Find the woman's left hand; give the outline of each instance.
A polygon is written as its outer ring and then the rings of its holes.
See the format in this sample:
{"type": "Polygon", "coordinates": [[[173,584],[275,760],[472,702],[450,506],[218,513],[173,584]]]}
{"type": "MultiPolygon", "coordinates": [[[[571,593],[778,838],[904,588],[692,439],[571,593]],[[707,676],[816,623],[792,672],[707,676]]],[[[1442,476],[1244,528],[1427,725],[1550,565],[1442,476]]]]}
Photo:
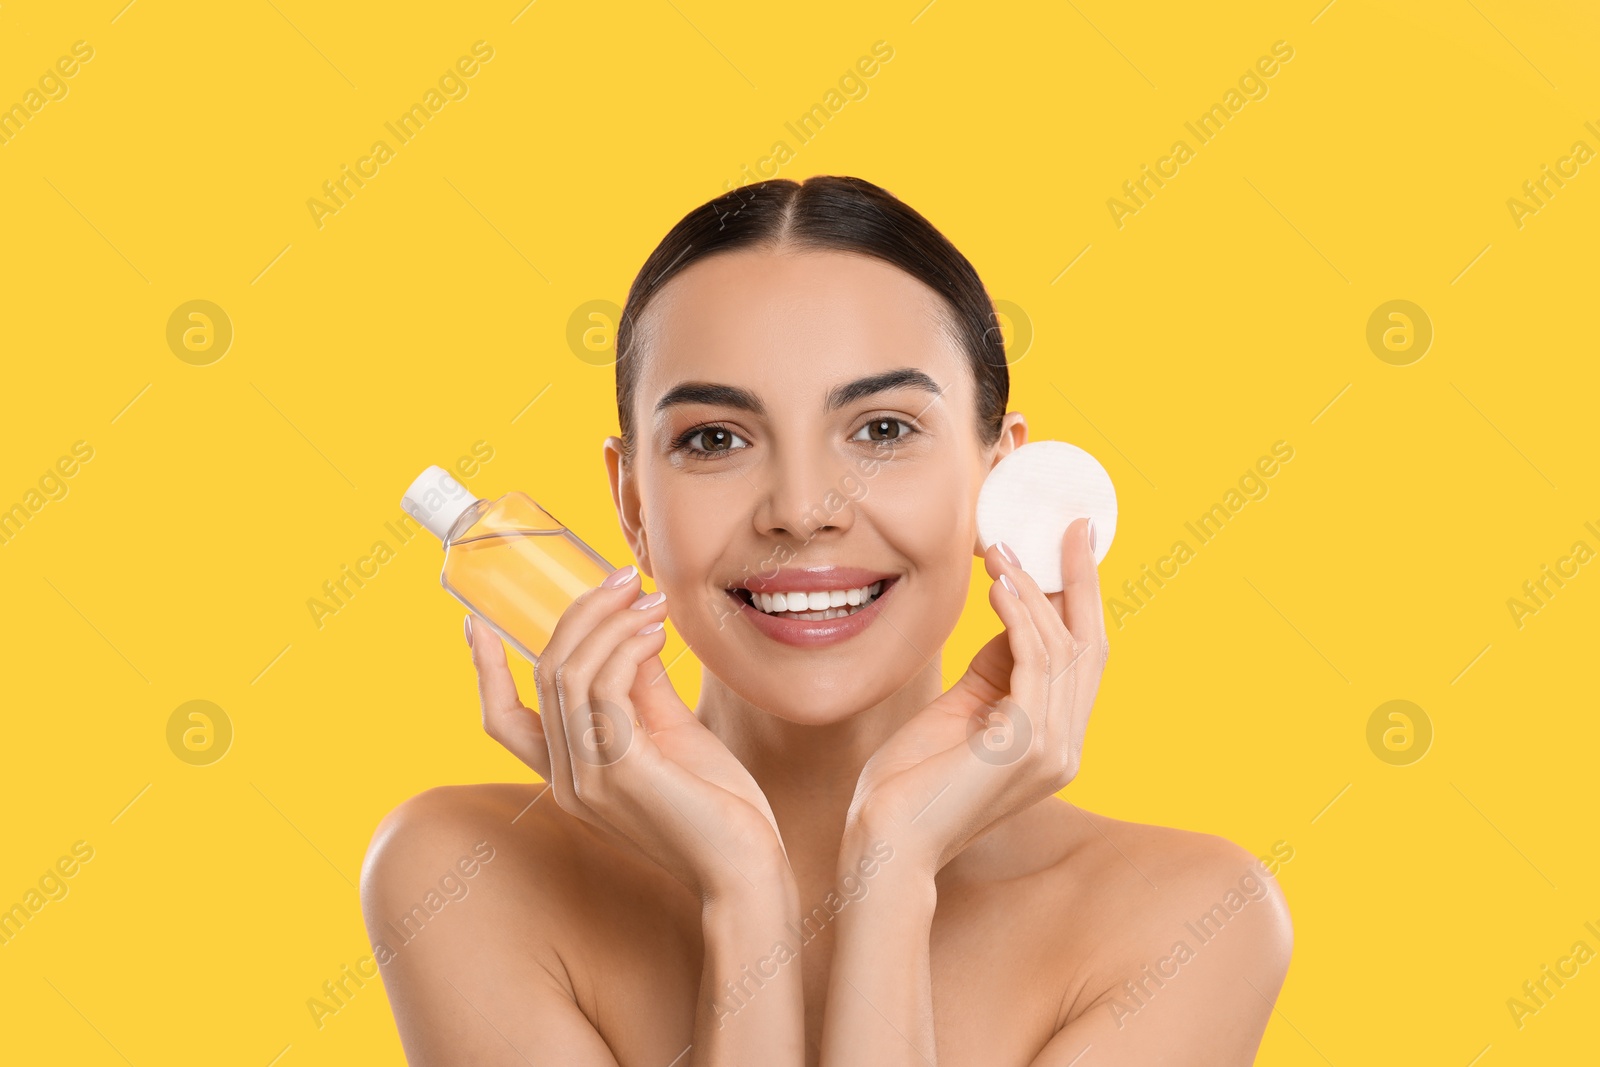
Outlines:
{"type": "Polygon", "coordinates": [[[1108,656],[1108,644],[1087,518],[1071,523],[1062,540],[1063,592],[1048,594],[995,544],[984,555],[987,573],[994,579],[988,599],[1006,628],[979,651],[963,676],[948,690],[899,728],[863,767],[847,820],[846,841],[889,840],[900,857],[903,849],[932,875],[993,824],[1055,793],[1076,778],[1089,714],[1108,656]],[[1017,595],[1006,589],[1008,578],[1017,595]]]}

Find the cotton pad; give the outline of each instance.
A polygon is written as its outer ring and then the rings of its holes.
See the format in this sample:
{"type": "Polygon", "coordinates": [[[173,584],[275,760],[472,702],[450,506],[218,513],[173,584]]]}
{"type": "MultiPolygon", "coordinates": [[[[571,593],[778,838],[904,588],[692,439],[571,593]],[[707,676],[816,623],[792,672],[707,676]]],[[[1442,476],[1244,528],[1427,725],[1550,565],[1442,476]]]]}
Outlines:
{"type": "Polygon", "coordinates": [[[1070,523],[1086,516],[1094,520],[1096,545],[1094,556],[1097,567],[1108,551],[1115,533],[1117,510],[1115,490],[1107,470],[1087,451],[1064,441],[1045,440],[1026,444],[1012,451],[991,470],[979,492],[976,516],[980,540],[985,550],[1001,540],[1014,550],[1024,569],[1045,593],[1061,592],[1064,585],[1061,570],[1062,539],[1070,523]]]}

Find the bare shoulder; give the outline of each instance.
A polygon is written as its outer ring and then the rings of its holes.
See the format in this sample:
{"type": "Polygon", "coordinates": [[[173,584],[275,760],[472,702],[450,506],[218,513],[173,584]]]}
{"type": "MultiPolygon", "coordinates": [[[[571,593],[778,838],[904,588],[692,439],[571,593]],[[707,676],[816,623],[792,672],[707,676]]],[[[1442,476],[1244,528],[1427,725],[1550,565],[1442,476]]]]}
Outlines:
{"type": "MultiPolygon", "coordinates": [[[[1293,850],[1260,856],[1218,835],[1119,820],[1068,805],[1061,817],[1079,826],[1071,847],[1056,866],[1061,885],[1091,936],[1079,944],[1088,962],[1063,1020],[1097,1010],[1110,1014],[1137,1012],[1171,984],[1188,985],[1191,993],[1212,979],[1229,984],[1234,1000],[1264,1018],[1287,973],[1293,945],[1293,930],[1286,898],[1273,873],[1293,850]],[[1198,976],[1185,984],[1179,974],[1198,976]]],[[[1175,1008],[1186,997],[1166,994],[1175,1008]]]]}
{"type": "MultiPolygon", "coordinates": [[[[548,904],[564,876],[573,866],[571,837],[551,814],[560,814],[553,800],[543,800],[544,784],[491,783],[434,787],[404,800],[382,818],[368,847],[361,874],[362,905],[380,964],[384,955],[398,955],[415,941],[419,946],[425,929],[453,927],[454,931],[433,940],[460,942],[471,939],[474,930],[501,929],[513,921],[522,932],[548,914],[548,904]],[[543,872],[538,880],[524,877],[532,866],[543,872]]],[[[418,956],[437,956],[447,947],[436,943],[418,956]]]]}
{"type": "Polygon", "coordinates": [[[477,784],[436,786],[402,801],[384,816],[375,830],[368,849],[363,875],[364,883],[371,868],[374,874],[394,873],[395,868],[424,857],[436,849],[475,834],[504,839],[514,831],[524,836],[549,821],[523,818],[537,807],[546,789],[545,784],[487,783],[477,784]]]}
{"type": "Polygon", "coordinates": [[[453,871],[460,877],[477,877],[478,870],[468,875],[467,866],[485,867],[510,856],[513,860],[538,850],[553,859],[566,843],[551,821],[537,814],[546,787],[541,784],[486,783],[435,787],[404,800],[384,816],[375,829],[364,860],[361,891],[364,900],[410,890],[453,871]],[[477,855],[479,864],[461,863],[463,855],[477,855]]]}
{"type": "Polygon", "coordinates": [[[1246,931],[1251,946],[1286,963],[1292,944],[1292,929],[1286,897],[1272,872],[1283,856],[1258,857],[1234,842],[1213,834],[1121,820],[1078,808],[1074,817],[1084,827],[1078,854],[1065,860],[1098,875],[1087,880],[1073,880],[1087,903],[1133,941],[1173,931],[1214,935],[1222,927],[1246,931]]]}
{"type": "Polygon", "coordinates": [[[570,921],[576,873],[582,869],[569,819],[544,793],[546,786],[508,783],[435,787],[403,801],[381,819],[366,853],[361,876],[361,900],[368,933],[410,1064],[517,1063],[535,1046],[561,1052],[564,1062],[609,1062],[603,1042],[580,1007],[577,986],[584,981],[568,964],[582,953],[567,932],[581,927],[570,921]]]}

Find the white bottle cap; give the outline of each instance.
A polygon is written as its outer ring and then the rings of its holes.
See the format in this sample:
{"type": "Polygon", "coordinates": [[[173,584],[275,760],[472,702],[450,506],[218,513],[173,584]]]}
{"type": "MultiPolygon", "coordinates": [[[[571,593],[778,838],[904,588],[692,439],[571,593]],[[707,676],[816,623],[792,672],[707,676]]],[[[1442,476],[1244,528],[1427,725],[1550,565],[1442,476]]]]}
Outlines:
{"type": "Polygon", "coordinates": [[[976,515],[981,544],[986,549],[1001,539],[1016,553],[1024,570],[1035,579],[1043,593],[1061,592],[1064,586],[1061,570],[1062,539],[1070,523],[1085,516],[1094,519],[1096,537],[1095,564],[1103,560],[1114,538],[1117,519],[1117,497],[1109,473],[1090,453],[1068,442],[1045,440],[1028,443],[1014,450],[991,469],[979,491],[976,515]]]}
{"type": "Polygon", "coordinates": [[[401,505],[404,511],[417,520],[442,541],[456,521],[477,499],[472,492],[459,482],[446,470],[438,466],[430,466],[416,478],[402,498],[401,505]]]}

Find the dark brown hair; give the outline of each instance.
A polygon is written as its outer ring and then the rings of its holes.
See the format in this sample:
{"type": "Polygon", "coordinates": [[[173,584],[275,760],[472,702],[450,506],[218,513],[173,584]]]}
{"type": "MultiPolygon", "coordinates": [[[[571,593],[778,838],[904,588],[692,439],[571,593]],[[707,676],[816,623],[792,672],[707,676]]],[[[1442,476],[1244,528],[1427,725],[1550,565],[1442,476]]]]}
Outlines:
{"type": "Polygon", "coordinates": [[[873,256],[900,268],[940,294],[950,313],[945,327],[967,355],[976,381],[978,435],[985,448],[997,442],[1008,403],[1010,373],[992,301],[973,266],[927,219],[883,188],[857,177],[820,175],[799,182],[776,178],[751,184],[718,197],[690,211],[666,235],[643,264],[631,287],[617,328],[616,391],[624,458],[631,459],[635,445],[631,408],[638,374],[638,323],[651,297],[688,265],[716,253],[747,248],[845,251],[873,256]]]}

